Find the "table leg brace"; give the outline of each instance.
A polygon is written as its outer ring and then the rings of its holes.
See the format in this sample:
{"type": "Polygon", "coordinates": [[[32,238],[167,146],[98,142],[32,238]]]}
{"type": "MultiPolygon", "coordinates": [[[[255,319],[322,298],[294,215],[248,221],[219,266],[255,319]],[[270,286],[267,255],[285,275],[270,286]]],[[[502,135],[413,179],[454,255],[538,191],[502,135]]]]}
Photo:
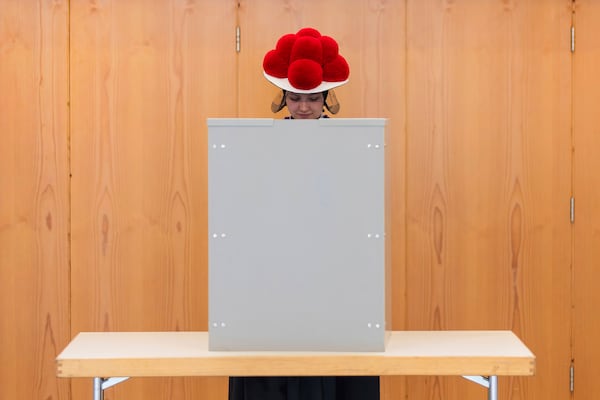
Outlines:
{"type": "Polygon", "coordinates": [[[491,376],[487,377],[481,376],[462,376],[466,379],[481,385],[488,388],[488,400],[498,400],[498,385],[497,376],[491,376]]]}
{"type": "Polygon", "coordinates": [[[104,378],[96,377],[94,379],[93,386],[94,400],[104,400],[104,390],[110,387],[129,379],[129,377],[118,377],[104,378]]]}

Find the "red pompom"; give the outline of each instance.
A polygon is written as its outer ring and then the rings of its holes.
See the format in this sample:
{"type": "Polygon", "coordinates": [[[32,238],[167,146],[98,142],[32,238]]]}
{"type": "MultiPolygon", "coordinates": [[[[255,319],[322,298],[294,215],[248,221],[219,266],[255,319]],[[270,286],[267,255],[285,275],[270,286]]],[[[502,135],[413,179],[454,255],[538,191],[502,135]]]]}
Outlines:
{"type": "Polygon", "coordinates": [[[266,73],[272,76],[279,78],[286,78],[288,71],[288,64],[287,59],[283,59],[280,54],[277,50],[270,50],[265,56],[263,60],[263,68],[266,73]]]}
{"type": "Polygon", "coordinates": [[[276,45],[276,49],[280,57],[285,60],[289,60],[291,55],[292,49],[297,37],[295,34],[286,34],[279,39],[276,45]]]}
{"type": "Polygon", "coordinates": [[[338,55],[332,62],[328,63],[323,66],[323,80],[330,82],[338,82],[343,81],[347,79],[349,75],[349,66],[345,59],[342,56],[338,55]]]}
{"type": "Polygon", "coordinates": [[[293,87],[303,90],[309,90],[317,87],[323,80],[323,71],[320,64],[310,59],[300,59],[291,63],[288,70],[288,80],[293,87]]]}
{"type": "Polygon", "coordinates": [[[338,54],[339,50],[338,44],[333,38],[326,36],[322,36],[320,40],[322,45],[323,53],[323,63],[325,64],[330,62],[334,60],[338,54]]]}
{"type": "Polygon", "coordinates": [[[314,61],[322,65],[323,59],[323,55],[322,46],[320,40],[316,38],[309,36],[302,36],[297,38],[292,49],[290,57],[290,63],[296,60],[303,59],[309,59],[314,61]]]}
{"type": "Polygon", "coordinates": [[[320,32],[313,28],[307,27],[299,30],[296,35],[300,37],[301,36],[308,36],[316,38],[320,38],[321,36],[320,32]]]}

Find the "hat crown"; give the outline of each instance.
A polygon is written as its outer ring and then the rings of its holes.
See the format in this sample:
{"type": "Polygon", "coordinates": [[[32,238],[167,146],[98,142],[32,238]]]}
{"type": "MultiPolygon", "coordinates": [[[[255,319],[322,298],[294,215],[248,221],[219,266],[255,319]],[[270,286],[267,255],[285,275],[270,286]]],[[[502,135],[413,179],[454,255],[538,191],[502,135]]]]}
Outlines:
{"type": "Polygon", "coordinates": [[[329,90],[347,82],[349,75],[349,67],[347,62],[339,53],[338,43],[331,37],[321,35],[319,31],[313,28],[308,27],[299,30],[296,34],[285,34],[278,40],[275,48],[267,52],[263,60],[263,69],[266,77],[273,83],[285,90],[304,92],[329,90]]]}

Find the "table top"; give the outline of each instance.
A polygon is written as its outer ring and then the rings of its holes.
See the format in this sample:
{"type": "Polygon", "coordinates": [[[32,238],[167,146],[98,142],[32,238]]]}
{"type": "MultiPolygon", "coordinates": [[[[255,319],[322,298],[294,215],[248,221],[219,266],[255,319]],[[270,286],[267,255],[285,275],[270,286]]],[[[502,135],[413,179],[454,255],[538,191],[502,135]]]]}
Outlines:
{"type": "Polygon", "coordinates": [[[385,352],[299,352],[263,351],[208,351],[208,332],[80,332],[57,357],[57,377],[90,377],[197,376],[287,376],[434,375],[515,375],[526,376],[535,374],[535,356],[512,331],[392,331],[389,336],[385,352]]]}

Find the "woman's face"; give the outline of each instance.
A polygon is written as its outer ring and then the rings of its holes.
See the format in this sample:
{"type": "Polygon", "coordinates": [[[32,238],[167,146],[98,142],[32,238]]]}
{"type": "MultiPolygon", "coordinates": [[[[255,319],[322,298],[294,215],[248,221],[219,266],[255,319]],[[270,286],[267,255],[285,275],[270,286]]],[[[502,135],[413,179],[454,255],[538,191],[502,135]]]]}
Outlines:
{"type": "Polygon", "coordinates": [[[287,92],[286,97],[286,105],[293,119],[317,119],[321,116],[324,104],[324,98],[323,93],[302,94],[291,92],[287,92]]]}

